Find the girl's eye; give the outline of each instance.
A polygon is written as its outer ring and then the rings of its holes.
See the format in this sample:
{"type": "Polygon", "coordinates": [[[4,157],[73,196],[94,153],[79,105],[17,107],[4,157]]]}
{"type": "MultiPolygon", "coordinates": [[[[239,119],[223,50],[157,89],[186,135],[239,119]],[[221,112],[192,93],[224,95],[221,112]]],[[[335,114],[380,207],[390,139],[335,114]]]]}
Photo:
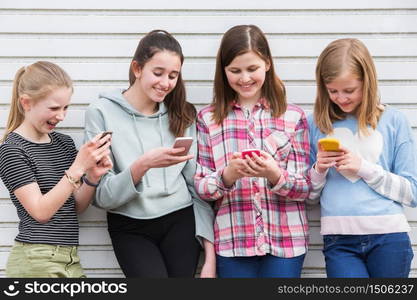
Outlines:
{"type": "Polygon", "coordinates": [[[154,75],[158,77],[162,76],[162,73],[155,73],[154,71],[154,75]]]}
{"type": "Polygon", "coordinates": [[[236,74],[240,73],[240,70],[230,70],[231,73],[236,74]]]}
{"type": "Polygon", "coordinates": [[[258,68],[259,67],[255,67],[253,68],[249,68],[248,71],[251,72],[255,72],[258,68]]]}
{"type": "Polygon", "coordinates": [[[179,76],[177,75],[170,75],[169,78],[171,80],[173,80],[177,78],[179,76]]]}
{"type": "Polygon", "coordinates": [[[329,90],[329,93],[334,94],[338,91],[329,90]]]}
{"type": "Polygon", "coordinates": [[[350,94],[354,92],[354,90],[346,90],[345,93],[350,94]]]}

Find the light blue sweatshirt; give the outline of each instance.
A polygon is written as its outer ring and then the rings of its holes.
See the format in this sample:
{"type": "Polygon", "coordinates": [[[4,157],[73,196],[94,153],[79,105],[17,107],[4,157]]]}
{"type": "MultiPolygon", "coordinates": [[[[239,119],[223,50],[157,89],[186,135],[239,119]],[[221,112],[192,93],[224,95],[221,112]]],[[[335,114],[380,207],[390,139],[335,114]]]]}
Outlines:
{"type": "Polygon", "coordinates": [[[345,120],[333,122],[334,131],[332,135],[325,136],[314,123],[312,114],[308,118],[310,130],[311,162],[312,166],[316,161],[317,143],[320,138],[331,137],[339,139],[342,145],[360,156],[363,160],[358,174],[339,173],[335,168],[330,168],[326,174],[318,174],[313,167],[310,172],[312,183],[312,190],[310,194],[310,200],[319,200],[321,205],[321,234],[379,234],[397,232],[405,232],[410,230],[407,220],[403,212],[403,205],[415,207],[417,203],[417,162],[416,147],[411,129],[404,115],[399,111],[386,106],[375,131],[370,127],[370,136],[359,135],[357,119],[349,115],[345,120]]]}
{"type": "MultiPolygon", "coordinates": [[[[159,217],[192,205],[194,204],[194,210],[196,221],[196,235],[213,242],[213,212],[210,206],[199,198],[195,191],[193,179],[196,168],[196,163],[195,159],[164,168],[152,168],[146,172],[139,184],[134,185],[131,175],[130,168],[133,162],[144,153],[154,148],[161,147],[173,147],[175,137],[169,130],[169,123],[167,110],[164,104],[160,102],[158,112],[150,116],[143,115],[131,106],[124,97],[121,89],[110,93],[100,95],[98,99],[90,104],[85,114],[85,137],[87,141],[102,131],[112,131],[111,158],[114,165],[113,169],[102,178],[96,192],[93,204],[111,212],[139,219],[151,219],[159,217]]],[[[196,128],[194,123],[186,131],[184,136],[192,136],[194,140],[190,152],[197,155],[196,138],[196,128]]]]}

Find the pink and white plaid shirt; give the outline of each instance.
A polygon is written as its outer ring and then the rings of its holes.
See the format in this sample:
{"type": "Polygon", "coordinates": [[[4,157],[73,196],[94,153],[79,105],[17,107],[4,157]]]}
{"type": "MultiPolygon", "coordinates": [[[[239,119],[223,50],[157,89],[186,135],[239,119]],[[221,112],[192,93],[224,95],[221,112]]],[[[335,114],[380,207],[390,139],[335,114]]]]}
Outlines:
{"type": "Polygon", "coordinates": [[[271,116],[267,102],[261,98],[251,111],[242,107],[236,101],[232,105],[232,110],[219,126],[212,119],[212,106],[205,107],[199,112],[197,121],[198,137],[198,164],[195,180],[196,189],[202,199],[215,202],[216,217],[214,227],[216,253],[222,256],[259,256],[267,254],[288,258],[301,255],[306,252],[308,243],[308,226],[304,201],[308,197],[310,182],[308,177],[309,161],[309,138],[307,121],[302,109],[294,105],[289,105],[285,114],[278,118],[271,116]],[[247,148],[263,149],[274,157],[282,170],[282,176],[275,186],[270,185],[266,178],[246,177],[239,180],[230,188],[225,187],[222,178],[223,169],[227,166],[234,152],[240,152],[247,148]]]}

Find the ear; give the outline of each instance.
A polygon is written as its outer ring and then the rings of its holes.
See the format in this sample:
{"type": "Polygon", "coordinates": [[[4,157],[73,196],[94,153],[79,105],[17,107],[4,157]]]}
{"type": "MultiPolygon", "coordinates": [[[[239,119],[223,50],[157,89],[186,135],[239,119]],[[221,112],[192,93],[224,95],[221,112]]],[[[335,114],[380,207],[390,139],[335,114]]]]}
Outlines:
{"type": "Polygon", "coordinates": [[[142,69],[139,65],[137,61],[133,60],[131,63],[131,69],[136,79],[139,79],[141,77],[141,73],[142,69]]]}
{"type": "Polygon", "coordinates": [[[271,66],[271,62],[268,60],[266,63],[266,70],[265,68],[266,72],[268,72],[271,66]]]}
{"type": "Polygon", "coordinates": [[[24,111],[30,111],[32,105],[32,101],[31,99],[28,95],[24,94],[20,97],[19,101],[24,111]]]}

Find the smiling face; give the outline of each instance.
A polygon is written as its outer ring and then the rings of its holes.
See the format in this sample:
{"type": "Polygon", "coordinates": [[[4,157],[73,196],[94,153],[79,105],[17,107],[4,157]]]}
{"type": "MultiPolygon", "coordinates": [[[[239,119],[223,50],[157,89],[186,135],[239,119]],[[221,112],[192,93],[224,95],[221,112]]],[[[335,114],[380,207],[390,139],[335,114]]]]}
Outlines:
{"type": "Polygon", "coordinates": [[[255,52],[252,51],[236,56],[229,65],[225,67],[225,72],[230,86],[237,94],[239,103],[244,104],[250,103],[251,104],[255,103],[261,96],[266,73],[269,69],[269,65],[258,55],[255,52]]]}
{"type": "Polygon", "coordinates": [[[162,102],[165,98],[176,86],[181,69],[181,61],[179,56],[173,52],[165,50],[155,53],[150,60],[148,60],[142,68],[136,65],[133,70],[136,80],[134,84],[137,88],[137,90],[143,99],[147,102],[151,102],[158,103],[162,102]]]}
{"type": "Polygon", "coordinates": [[[359,106],[362,102],[363,92],[363,82],[356,76],[349,71],[344,72],[329,83],[325,84],[330,100],[334,103],[344,112],[350,114],[354,114],[359,106]]]}
{"type": "Polygon", "coordinates": [[[58,123],[64,120],[72,95],[72,88],[63,87],[52,90],[46,97],[36,100],[23,96],[21,100],[25,113],[25,117],[24,122],[34,136],[40,137],[45,136],[49,133],[54,130],[58,123]]]}

